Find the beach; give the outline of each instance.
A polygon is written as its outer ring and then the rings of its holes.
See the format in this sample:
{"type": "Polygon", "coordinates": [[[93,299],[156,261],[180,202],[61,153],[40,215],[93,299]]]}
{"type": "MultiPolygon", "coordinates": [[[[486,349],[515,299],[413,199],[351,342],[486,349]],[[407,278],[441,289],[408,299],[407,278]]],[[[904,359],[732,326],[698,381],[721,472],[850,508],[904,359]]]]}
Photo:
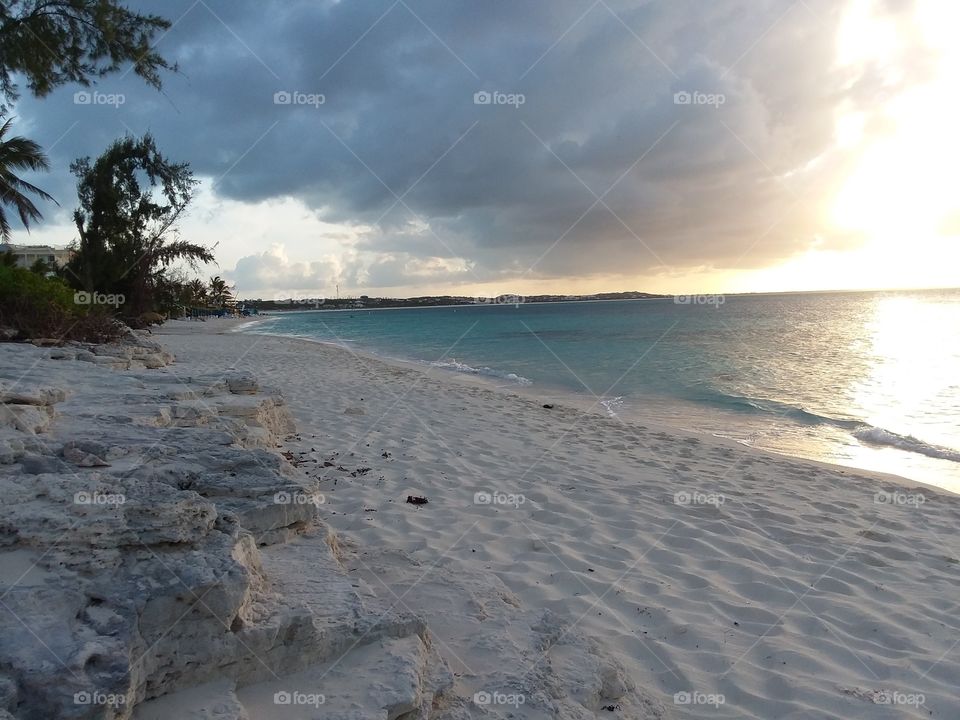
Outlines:
{"type": "Polygon", "coordinates": [[[575,717],[802,718],[952,717],[957,713],[956,678],[960,672],[958,604],[960,497],[907,480],[756,451],[730,441],[610,417],[602,407],[576,407],[433,370],[390,363],[338,347],[294,339],[235,333],[236,321],[170,322],[153,335],[176,355],[177,363],[157,372],[178,376],[246,370],[284,395],[298,429],[284,440],[284,451],[320,486],[322,521],[335,533],[340,561],[361,592],[422,617],[455,681],[450,693],[464,700],[456,717],[575,717]],[[563,654],[564,635],[575,636],[618,669],[600,668],[601,688],[550,687],[577,654],[563,654]],[[546,710],[541,694],[573,698],[562,715],[546,710]],[[617,683],[634,688],[631,706],[618,701],[617,683]],[[530,633],[554,617],[557,632],[530,633]]]}
{"type": "Polygon", "coordinates": [[[0,720],[960,720],[960,194],[956,193],[960,3],[934,0],[608,0],[529,3],[168,0],[11,0],[0,9],[0,720]]]}

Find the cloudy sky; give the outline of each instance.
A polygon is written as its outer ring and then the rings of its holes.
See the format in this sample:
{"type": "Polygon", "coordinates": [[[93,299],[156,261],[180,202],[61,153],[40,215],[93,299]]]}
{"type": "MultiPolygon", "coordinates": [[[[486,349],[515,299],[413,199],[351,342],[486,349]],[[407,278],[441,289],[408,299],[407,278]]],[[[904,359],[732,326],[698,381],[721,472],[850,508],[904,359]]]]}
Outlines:
{"type": "Polygon", "coordinates": [[[26,96],[15,108],[17,130],[47,148],[54,171],[35,179],[61,202],[23,242],[69,244],[75,193],[67,165],[78,156],[99,154],[118,135],[152,132],[169,158],[189,162],[202,184],[182,236],[216,246],[218,266],[203,269],[230,279],[244,297],[350,294],[477,294],[629,290],[705,292],[872,287],[956,286],[960,257],[960,202],[955,175],[960,161],[960,53],[954,35],[960,24],[960,3],[946,0],[142,0],[128,5],[165,16],[174,24],[157,48],[180,65],[158,94],[131,74],[110,76],[83,95],[70,86],[40,101],[26,96]]]}

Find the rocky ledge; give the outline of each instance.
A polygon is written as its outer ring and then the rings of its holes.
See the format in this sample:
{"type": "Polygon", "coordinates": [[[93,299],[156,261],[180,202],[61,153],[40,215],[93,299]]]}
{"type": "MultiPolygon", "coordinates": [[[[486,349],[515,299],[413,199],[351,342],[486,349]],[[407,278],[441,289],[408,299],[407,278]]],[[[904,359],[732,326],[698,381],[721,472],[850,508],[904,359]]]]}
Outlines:
{"type": "Polygon", "coordinates": [[[335,539],[320,519],[323,499],[316,484],[281,455],[279,441],[294,428],[282,396],[260,387],[253,376],[233,371],[197,376],[182,376],[163,347],[134,334],[109,345],[48,348],[0,343],[0,718],[238,718],[312,716],[310,702],[324,705],[323,717],[430,718],[454,679],[436,651],[424,622],[360,594],[339,561],[335,539]],[[374,687],[349,697],[320,692],[336,679],[346,689],[350,673],[378,678],[374,687]],[[238,697],[238,688],[276,686],[270,704],[255,715],[238,697]],[[279,561],[264,562],[263,553],[289,542],[279,561]]]}

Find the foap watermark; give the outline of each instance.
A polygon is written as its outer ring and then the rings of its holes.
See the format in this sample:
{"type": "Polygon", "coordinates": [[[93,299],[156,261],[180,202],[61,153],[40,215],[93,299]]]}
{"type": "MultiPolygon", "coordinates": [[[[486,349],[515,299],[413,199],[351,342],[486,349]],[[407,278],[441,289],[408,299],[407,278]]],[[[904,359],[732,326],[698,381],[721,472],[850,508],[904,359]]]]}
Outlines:
{"type": "Polygon", "coordinates": [[[881,491],[874,494],[874,504],[885,504],[903,506],[919,507],[926,502],[925,496],[921,493],[908,493],[900,491],[881,491]]]}
{"type": "Polygon", "coordinates": [[[325,703],[325,695],[318,693],[306,693],[298,691],[279,691],[274,694],[273,701],[275,705],[290,705],[319,707],[325,703]]]}
{"type": "Polygon", "coordinates": [[[679,91],[674,94],[674,105],[702,105],[713,106],[717,108],[726,103],[726,98],[724,94],[720,93],[706,93],[698,91],[679,91]]]}
{"type": "Polygon", "coordinates": [[[926,699],[924,694],[920,693],[907,693],[898,691],[882,690],[875,696],[874,703],[881,705],[891,705],[919,707],[924,705],[926,699]]]}
{"type": "Polygon", "coordinates": [[[97,690],[92,691],[80,691],[75,693],[73,697],[75,705],[88,705],[109,706],[116,707],[125,705],[127,699],[125,695],[110,693],[104,693],[97,690]]]}
{"type": "Polygon", "coordinates": [[[698,506],[711,505],[718,507],[725,503],[725,495],[717,493],[706,493],[694,491],[680,491],[674,494],[674,503],[679,506],[698,506]]]}
{"type": "Polygon", "coordinates": [[[105,93],[97,91],[79,91],[73,94],[73,101],[75,105],[104,105],[116,108],[126,103],[125,95],[121,93],[105,93]]]}
{"type": "Polygon", "coordinates": [[[79,291],[74,293],[74,303],[77,305],[101,305],[110,306],[116,308],[125,303],[125,298],[124,294],[118,293],[105,293],[95,292],[79,291]]]}
{"type": "Polygon", "coordinates": [[[526,497],[522,494],[507,493],[496,491],[479,491],[474,494],[474,504],[479,505],[497,505],[510,506],[517,508],[526,502],[526,497]]]}
{"type": "Polygon", "coordinates": [[[702,305],[713,306],[718,308],[725,303],[725,296],[714,294],[700,294],[696,295],[674,295],[674,304],[683,305],[702,305]]]}
{"type": "Polygon", "coordinates": [[[273,104],[278,105],[311,106],[317,109],[326,102],[325,94],[319,93],[307,93],[299,91],[288,91],[284,90],[273,93],[273,104]]]}
{"type": "Polygon", "coordinates": [[[325,495],[318,493],[294,492],[279,491],[273,497],[274,503],[281,505],[306,505],[310,504],[319,506],[325,504],[325,495]]]}
{"type": "Polygon", "coordinates": [[[97,490],[92,491],[80,491],[74,494],[74,503],[80,505],[123,505],[126,501],[125,495],[121,493],[108,493],[97,490]]]}
{"type": "Polygon", "coordinates": [[[525,297],[513,294],[505,294],[489,297],[479,296],[475,298],[475,304],[488,304],[511,305],[517,307],[525,302],[525,297]]]}
{"type": "Polygon", "coordinates": [[[708,705],[716,708],[725,703],[725,695],[717,693],[705,693],[694,691],[682,691],[674,694],[673,699],[675,705],[708,705]]]}
{"type": "Polygon", "coordinates": [[[489,691],[481,690],[473,694],[473,702],[478,706],[501,705],[516,707],[525,704],[525,695],[518,693],[504,693],[497,691],[489,691]]]}
{"type": "Polygon", "coordinates": [[[479,91],[473,94],[473,101],[475,105],[505,105],[517,108],[526,103],[525,95],[521,93],[506,93],[499,91],[479,91]]]}

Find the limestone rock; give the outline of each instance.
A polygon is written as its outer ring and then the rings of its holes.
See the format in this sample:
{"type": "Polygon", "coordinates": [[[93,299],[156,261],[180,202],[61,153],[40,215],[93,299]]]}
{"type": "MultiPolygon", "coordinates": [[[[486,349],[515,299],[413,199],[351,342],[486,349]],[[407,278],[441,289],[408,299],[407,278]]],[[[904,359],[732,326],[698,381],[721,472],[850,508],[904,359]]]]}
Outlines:
{"type": "Polygon", "coordinates": [[[384,673],[396,671],[399,684],[378,689],[380,716],[426,713],[436,694],[449,685],[449,674],[431,646],[424,622],[409,613],[387,611],[361,597],[333,551],[334,542],[321,522],[323,499],[317,483],[275,452],[278,436],[294,428],[283,398],[261,390],[255,379],[242,373],[185,378],[157,370],[114,372],[119,368],[156,365],[172,356],[154,343],[132,333],[109,346],[71,344],[54,360],[50,350],[27,345],[0,346],[0,495],[0,592],[7,610],[0,612],[0,718],[7,709],[20,720],[125,720],[150,700],[210,682],[228,683],[215,703],[188,707],[187,717],[245,720],[248,716],[233,689],[271,680],[274,672],[296,673],[330,662],[352,646],[384,673]],[[261,555],[284,551],[283,542],[291,542],[291,561],[263,563],[261,555]],[[18,386],[17,368],[30,367],[31,387],[18,386]]]}
{"type": "Polygon", "coordinates": [[[225,381],[230,392],[234,394],[251,394],[255,393],[260,389],[257,380],[253,374],[245,371],[232,371],[225,376],[225,381]]]}
{"type": "Polygon", "coordinates": [[[110,465],[105,460],[92,452],[88,452],[76,446],[68,446],[63,449],[63,456],[66,461],[81,467],[101,467],[110,465]]]}
{"type": "Polygon", "coordinates": [[[17,382],[0,381],[0,403],[7,404],[45,406],[56,404],[65,400],[68,394],[64,389],[56,387],[40,386],[17,382]]]}
{"type": "Polygon", "coordinates": [[[19,458],[21,470],[25,475],[32,475],[51,474],[61,472],[70,472],[70,467],[60,459],[50,455],[30,454],[25,454],[19,458]]]}
{"type": "Polygon", "coordinates": [[[9,427],[27,433],[35,434],[45,432],[56,414],[51,406],[4,404],[0,406],[0,428],[9,427]]]}
{"type": "Polygon", "coordinates": [[[148,369],[157,369],[165,366],[169,364],[169,359],[158,353],[149,353],[143,355],[138,358],[141,363],[148,369]]]}
{"type": "Polygon", "coordinates": [[[23,457],[26,451],[26,443],[21,439],[17,437],[0,437],[0,465],[8,465],[16,462],[23,457]]]}
{"type": "Polygon", "coordinates": [[[88,360],[95,364],[110,367],[114,369],[127,369],[130,365],[130,361],[126,359],[118,357],[103,355],[95,355],[88,360]]]}
{"type": "Polygon", "coordinates": [[[234,682],[227,680],[221,680],[208,683],[145,703],[137,707],[134,713],[134,720],[203,720],[252,720],[235,694],[234,682]]]}

